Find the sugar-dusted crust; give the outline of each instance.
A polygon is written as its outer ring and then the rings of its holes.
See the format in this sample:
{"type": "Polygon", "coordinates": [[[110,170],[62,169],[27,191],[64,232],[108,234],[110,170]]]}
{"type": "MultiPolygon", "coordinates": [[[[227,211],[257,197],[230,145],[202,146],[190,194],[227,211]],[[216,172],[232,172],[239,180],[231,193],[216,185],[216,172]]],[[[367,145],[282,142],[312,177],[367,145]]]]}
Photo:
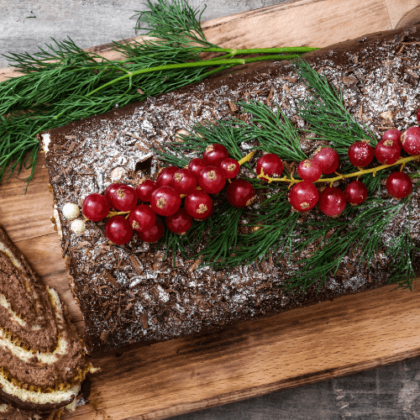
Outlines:
{"type": "Polygon", "coordinates": [[[79,393],[81,384],[87,372],[91,370],[91,366],[86,359],[83,345],[73,325],[66,319],[63,307],[56,291],[44,286],[21,253],[9,239],[4,229],[0,225],[0,382],[0,399],[20,409],[40,412],[45,411],[52,411],[70,404],[79,393]]]}
{"type": "MultiPolygon", "coordinates": [[[[304,98],[306,90],[288,62],[255,64],[174,92],[47,132],[49,143],[46,161],[63,233],[62,243],[74,285],[73,289],[85,318],[87,339],[92,351],[114,350],[129,344],[147,344],[157,341],[203,333],[247,320],[377,287],[386,283],[388,278],[387,257],[379,254],[375,265],[368,269],[351,254],[346,257],[336,276],[329,279],[325,288],[308,290],[306,295],[288,294],[281,290],[285,261],[275,264],[270,261],[239,268],[228,274],[197,267],[196,262],[177,259],[177,268],[161,260],[162,254],[152,245],[143,244],[136,236],[127,246],[120,247],[109,244],[103,233],[103,223],[87,222],[85,234],[77,235],[70,230],[70,222],[62,217],[62,208],[68,201],[81,205],[85,196],[94,192],[102,192],[112,181],[112,173],[123,172],[121,181],[134,186],[143,176],[155,177],[158,166],[150,146],[159,147],[166,139],[175,139],[176,133],[199,121],[224,119],[236,115],[228,101],[254,99],[280,108],[301,129],[305,124],[294,112],[297,98],[304,98]]],[[[420,53],[417,44],[401,44],[420,40],[419,26],[408,29],[380,33],[335,45],[306,55],[306,59],[334,85],[343,89],[346,107],[358,119],[368,125],[378,137],[390,125],[403,129],[416,124],[415,113],[418,107],[420,91],[415,68],[420,65],[420,53]],[[392,110],[392,121],[387,121],[381,113],[392,110]]],[[[413,200],[412,223],[413,238],[418,242],[419,222],[419,198],[417,192],[413,200]]],[[[387,235],[396,236],[405,225],[407,214],[400,214],[387,235]]],[[[310,138],[302,138],[302,147],[309,154],[321,143],[310,138]]]]}

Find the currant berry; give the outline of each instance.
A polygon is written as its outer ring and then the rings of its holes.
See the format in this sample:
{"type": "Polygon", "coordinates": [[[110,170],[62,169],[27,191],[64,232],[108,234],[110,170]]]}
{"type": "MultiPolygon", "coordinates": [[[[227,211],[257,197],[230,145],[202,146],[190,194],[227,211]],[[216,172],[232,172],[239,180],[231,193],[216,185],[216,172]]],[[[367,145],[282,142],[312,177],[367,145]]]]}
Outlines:
{"type": "Polygon", "coordinates": [[[107,216],[109,212],[111,207],[109,201],[105,197],[98,193],[94,193],[87,196],[84,201],[82,210],[85,217],[92,221],[96,222],[103,220],[107,216]]]}
{"type": "Polygon", "coordinates": [[[382,140],[376,145],[375,150],[375,157],[380,163],[390,165],[398,161],[400,157],[401,153],[401,149],[397,141],[389,139],[385,139],[387,140],[382,140]]]}
{"type": "Polygon", "coordinates": [[[207,163],[207,165],[215,166],[218,167],[223,160],[228,158],[229,156],[228,149],[227,151],[226,147],[220,144],[212,144],[207,146],[203,154],[203,158],[207,163]]]}
{"type": "Polygon", "coordinates": [[[115,190],[111,196],[111,203],[113,207],[120,211],[129,211],[133,210],[136,205],[137,205],[138,199],[135,189],[127,185],[123,184],[119,186],[119,188],[115,190]]]}
{"type": "Polygon", "coordinates": [[[238,179],[229,184],[227,191],[227,199],[230,204],[235,207],[239,208],[243,208],[252,204],[255,200],[255,191],[252,185],[247,181],[242,179],[238,179]]]}
{"type": "Polygon", "coordinates": [[[124,217],[119,215],[120,216],[114,216],[110,218],[107,222],[105,226],[105,234],[108,239],[112,242],[116,244],[121,245],[125,244],[130,241],[133,235],[133,229],[128,220],[124,217]]]}
{"type": "Polygon", "coordinates": [[[349,147],[348,152],[348,156],[350,161],[354,166],[359,167],[364,167],[370,164],[374,157],[374,148],[370,145],[368,141],[360,141],[354,143],[349,147]]]}
{"type": "Polygon", "coordinates": [[[201,171],[208,166],[207,162],[203,159],[199,158],[196,158],[191,160],[188,166],[188,168],[193,174],[196,178],[198,181],[199,176],[201,171]]]}
{"type": "Polygon", "coordinates": [[[168,216],[172,215],[177,212],[181,205],[181,199],[178,192],[171,187],[167,186],[162,186],[164,187],[157,188],[152,194],[150,201],[152,210],[157,214],[163,216],[168,216]]]}
{"type": "Polygon", "coordinates": [[[213,209],[213,203],[211,197],[206,193],[202,191],[196,191],[185,198],[185,208],[189,215],[196,219],[204,220],[211,216],[213,209]]]}
{"type": "Polygon", "coordinates": [[[237,176],[239,172],[240,168],[238,161],[232,158],[228,158],[226,159],[225,159],[221,162],[220,167],[223,172],[223,173],[227,179],[231,179],[237,176]]]}
{"type": "Polygon", "coordinates": [[[328,187],[323,190],[320,195],[319,202],[319,207],[322,212],[327,216],[336,217],[340,215],[344,210],[346,206],[347,201],[344,192],[337,188],[332,187],[328,187]]]}
{"type": "Polygon", "coordinates": [[[300,177],[305,181],[310,182],[314,182],[320,179],[320,178],[322,174],[321,169],[315,161],[308,159],[307,160],[301,161],[298,166],[297,170],[300,177]]]}
{"type": "Polygon", "coordinates": [[[397,142],[400,148],[402,148],[401,137],[402,134],[400,130],[396,129],[390,129],[385,132],[382,137],[382,140],[392,140],[397,142]]]}
{"type": "Polygon", "coordinates": [[[389,175],[386,182],[386,186],[388,193],[392,196],[397,199],[401,199],[407,197],[411,192],[413,187],[411,178],[407,174],[400,172],[394,172],[389,175]]]}
{"type": "Polygon", "coordinates": [[[183,235],[191,228],[193,220],[192,218],[186,210],[187,209],[179,209],[175,214],[166,218],[166,225],[168,229],[175,233],[183,235]]]}
{"type": "Polygon", "coordinates": [[[197,186],[197,180],[193,173],[188,169],[178,169],[173,176],[173,181],[172,186],[179,194],[183,194],[188,195],[195,191],[197,186]]]}
{"type": "Polygon", "coordinates": [[[157,188],[157,186],[156,182],[152,181],[153,180],[142,179],[139,184],[136,188],[136,193],[139,199],[144,202],[150,202],[152,192],[157,188]]]}
{"type": "Polygon", "coordinates": [[[338,169],[339,163],[339,157],[336,151],[329,147],[319,147],[315,152],[314,157],[311,159],[318,164],[321,170],[322,174],[329,174],[333,173],[338,169]]]}
{"type": "Polygon", "coordinates": [[[404,149],[408,154],[412,155],[416,155],[420,154],[420,127],[411,127],[402,134],[401,139],[402,145],[404,149]]]}
{"type": "Polygon", "coordinates": [[[160,171],[158,176],[156,182],[157,187],[168,186],[172,186],[173,179],[173,175],[178,169],[178,168],[174,166],[170,166],[165,168],[160,171]]]}
{"type": "Polygon", "coordinates": [[[363,182],[356,180],[347,185],[344,191],[345,196],[347,201],[353,206],[359,205],[365,202],[367,198],[368,194],[367,188],[363,182]]]}
{"type": "Polygon", "coordinates": [[[301,212],[305,212],[311,210],[317,203],[319,199],[319,194],[317,189],[314,184],[306,181],[301,182],[293,186],[289,192],[288,197],[289,203],[297,210],[301,212]]]}
{"type": "Polygon", "coordinates": [[[129,220],[128,218],[130,224],[135,231],[139,232],[144,232],[150,230],[156,223],[156,214],[148,205],[142,204],[135,207],[130,213],[129,220]]]}
{"type": "Polygon", "coordinates": [[[417,119],[420,125],[420,109],[419,109],[416,114],[417,118],[417,119]]]}
{"type": "Polygon", "coordinates": [[[221,169],[217,167],[213,166],[208,166],[200,172],[200,175],[198,179],[198,183],[201,189],[209,194],[215,194],[221,191],[226,183],[226,179],[221,169]]]}
{"type": "Polygon", "coordinates": [[[151,243],[156,242],[162,238],[165,232],[165,227],[163,222],[158,216],[156,219],[156,224],[149,230],[145,232],[138,232],[138,234],[141,240],[145,242],[151,243]]]}
{"type": "Polygon", "coordinates": [[[107,200],[111,203],[112,203],[112,196],[118,188],[126,184],[119,183],[111,184],[106,188],[104,195],[107,200]]]}
{"type": "MultiPolygon", "coordinates": [[[[270,153],[271,154],[266,154],[262,156],[258,159],[256,169],[258,175],[262,174],[261,173],[262,168],[265,175],[273,178],[280,177],[283,171],[283,165],[282,161],[280,157],[274,154],[270,153]]],[[[261,178],[263,181],[268,182],[268,180],[261,178]]]]}

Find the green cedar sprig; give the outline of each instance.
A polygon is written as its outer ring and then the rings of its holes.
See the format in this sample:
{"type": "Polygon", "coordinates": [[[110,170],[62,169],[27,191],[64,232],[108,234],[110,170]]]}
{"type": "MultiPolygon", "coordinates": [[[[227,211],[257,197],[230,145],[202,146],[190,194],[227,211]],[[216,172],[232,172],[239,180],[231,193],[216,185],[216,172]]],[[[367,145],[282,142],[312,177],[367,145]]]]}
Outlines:
{"type": "Polygon", "coordinates": [[[200,22],[202,11],[192,8],[186,0],[159,0],[155,3],[146,2],[147,10],[138,14],[137,27],[146,29],[145,35],[157,38],[143,43],[113,43],[113,49],[122,53],[125,59],[112,61],[82,50],[70,39],[60,42],[54,41],[34,54],[10,54],[6,56],[15,68],[25,74],[0,83],[0,182],[9,169],[9,178],[15,170],[19,171],[24,167],[33,168],[27,180],[31,180],[34,174],[39,146],[36,136],[40,132],[61,126],[90,116],[104,113],[114,108],[119,107],[173,90],[189,84],[198,82],[211,75],[249,62],[290,59],[314,49],[305,47],[238,50],[217,47],[206,40],[200,22]],[[204,52],[216,53],[216,57],[205,59],[200,55],[204,52]],[[237,58],[245,54],[259,54],[253,57],[237,58]]]}

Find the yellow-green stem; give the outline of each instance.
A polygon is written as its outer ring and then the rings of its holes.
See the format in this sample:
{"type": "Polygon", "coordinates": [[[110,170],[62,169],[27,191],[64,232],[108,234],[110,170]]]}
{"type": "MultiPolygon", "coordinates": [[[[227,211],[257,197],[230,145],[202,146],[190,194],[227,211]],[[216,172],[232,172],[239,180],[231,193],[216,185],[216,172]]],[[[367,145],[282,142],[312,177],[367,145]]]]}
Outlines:
{"type": "Polygon", "coordinates": [[[119,215],[126,215],[130,214],[130,211],[121,212],[115,211],[117,212],[111,212],[113,211],[109,212],[107,216],[106,217],[108,218],[119,215]]]}
{"type": "MultiPolygon", "coordinates": [[[[349,178],[358,177],[366,174],[373,173],[373,176],[375,176],[377,172],[395,166],[402,165],[401,170],[402,170],[405,164],[412,161],[420,160],[420,155],[416,155],[414,156],[410,156],[405,158],[401,158],[393,164],[389,165],[383,165],[373,168],[361,170],[348,174],[340,174],[336,173],[338,176],[331,178],[321,178],[314,182],[319,183],[324,182],[329,183],[333,183],[340,180],[349,178]]],[[[292,185],[304,181],[292,178],[294,177],[288,178],[285,176],[282,178],[272,178],[268,176],[264,175],[263,168],[260,174],[256,177],[263,178],[269,182],[267,183],[276,182],[286,182],[292,185]]]]}
{"type": "Polygon", "coordinates": [[[252,151],[240,160],[238,162],[241,167],[243,164],[247,162],[253,157],[256,152],[254,151],[252,151]]]}

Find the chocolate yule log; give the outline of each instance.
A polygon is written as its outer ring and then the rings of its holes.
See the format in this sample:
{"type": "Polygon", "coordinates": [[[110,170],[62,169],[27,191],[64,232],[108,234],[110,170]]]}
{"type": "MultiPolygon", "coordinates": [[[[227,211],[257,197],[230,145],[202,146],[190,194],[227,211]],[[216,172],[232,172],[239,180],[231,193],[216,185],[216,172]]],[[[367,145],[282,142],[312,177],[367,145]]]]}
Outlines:
{"type": "Polygon", "coordinates": [[[85,347],[72,324],[67,320],[63,306],[56,291],[43,285],[22,254],[9,239],[4,229],[0,227],[0,362],[1,369],[0,378],[0,397],[6,404],[0,405],[0,418],[3,412],[10,414],[9,418],[30,418],[43,412],[53,412],[61,407],[68,406],[74,402],[80,391],[81,385],[87,373],[95,370],[85,357],[85,347]],[[34,415],[19,410],[35,411],[34,415]],[[8,404],[20,409],[14,411],[8,404]]]}
{"type": "MultiPolygon", "coordinates": [[[[136,187],[145,178],[156,180],[159,170],[168,164],[161,159],[169,149],[168,144],[187,143],[197,123],[210,124],[216,131],[226,126],[221,123],[235,119],[247,124],[257,117],[246,111],[247,102],[267,105],[263,112],[279,109],[290,122],[289,131],[297,130],[298,152],[309,157],[321,146],[330,145],[328,138],[312,132],[316,124],[308,124],[297,110],[309,96],[308,82],[296,68],[296,63],[285,62],[253,63],[242,69],[173,92],[46,132],[40,136],[55,202],[54,215],[71,279],[71,286],[85,319],[87,344],[92,351],[110,351],[129,344],[144,344],[210,332],[244,321],[389,284],[397,257],[390,250],[399,236],[411,243],[409,269],[416,274],[420,269],[419,247],[420,215],[415,164],[400,165],[412,180],[414,187],[410,199],[410,210],[396,208],[401,203],[385,193],[369,193],[395,210],[379,244],[370,242],[374,235],[365,238],[373,250],[367,263],[366,254],[358,255],[363,243],[354,248],[350,242],[338,268],[323,274],[324,281],[313,280],[310,287],[287,288],[289,272],[299,270],[301,261],[324,249],[319,243],[333,239],[343,247],[348,230],[341,230],[341,237],[334,239],[344,219],[349,222],[358,215],[356,206],[335,220],[320,213],[319,207],[300,215],[288,210],[284,217],[294,218],[297,231],[310,223],[299,239],[305,245],[295,254],[287,255],[293,240],[277,249],[276,242],[267,257],[237,265],[228,263],[224,269],[220,255],[206,264],[196,254],[207,250],[209,232],[214,226],[202,231],[198,250],[187,255],[169,249],[168,241],[159,244],[143,242],[137,233],[123,246],[107,239],[104,220],[96,222],[84,219],[80,210],[88,194],[101,193],[112,183],[121,183],[136,187]],[[324,222],[333,227],[318,238],[314,236],[324,222]],[[304,241],[309,237],[314,237],[312,244],[304,241]]],[[[416,112],[420,105],[419,75],[420,61],[420,26],[369,35],[306,54],[303,58],[318,75],[324,75],[337,96],[342,89],[342,98],[332,100],[343,104],[342,112],[350,114],[353,126],[361,126],[375,145],[386,130],[394,128],[404,131],[417,124],[416,112]]],[[[262,211],[259,205],[265,193],[252,170],[264,150],[258,137],[247,142],[237,141],[238,160],[252,151],[257,151],[246,169],[243,165],[238,177],[252,178],[259,199],[247,211],[256,214],[262,211]]],[[[238,229],[244,244],[229,251],[224,257],[231,258],[247,252],[245,235],[249,234],[250,243],[270,226],[262,222],[251,229],[239,222],[238,229]]],[[[376,188],[384,188],[386,179],[371,171],[369,181],[376,188]]],[[[214,197],[215,211],[226,204],[226,189],[214,197]]],[[[289,174],[293,174],[298,162],[280,155],[289,174]]],[[[347,237],[355,239],[371,228],[367,216],[357,221],[368,224],[358,234],[347,237]]],[[[331,186],[343,190],[349,181],[343,178],[331,182],[331,186]]],[[[345,154],[340,156],[340,170],[351,171],[345,154]]],[[[334,263],[335,253],[328,258],[316,268],[321,273],[323,265],[334,263]]],[[[199,150],[207,140],[202,135],[195,137],[199,150]]],[[[374,206],[370,210],[378,224],[383,223],[374,206]]],[[[185,150],[185,158],[202,157],[191,150],[185,150]]],[[[316,183],[320,192],[326,187],[316,183]]],[[[317,113],[317,105],[308,111],[317,113]]],[[[274,217],[273,223],[282,223],[274,217]]]]}

